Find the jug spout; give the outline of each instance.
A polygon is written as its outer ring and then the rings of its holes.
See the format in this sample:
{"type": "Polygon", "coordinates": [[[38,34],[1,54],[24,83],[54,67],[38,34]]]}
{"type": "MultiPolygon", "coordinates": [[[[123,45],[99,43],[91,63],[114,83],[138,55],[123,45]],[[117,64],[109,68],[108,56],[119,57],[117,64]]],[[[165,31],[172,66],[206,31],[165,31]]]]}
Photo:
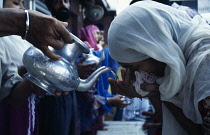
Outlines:
{"type": "Polygon", "coordinates": [[[100,65],[102,62],[105,58],[105,53],[103,48],[101,51],[101,53],[99,63],[100,65]]]}
{"type": "Polygon", "coordinates": [[[100,76],[101,75],[104,73],[113,71],[108,67],[103,66],[101,67],[95,71],[86,79],[85,80],[81,79],[80,78],[80,82],[77,90],[80,91],[87,91],[91,89],[91,88],[100,76]]]}

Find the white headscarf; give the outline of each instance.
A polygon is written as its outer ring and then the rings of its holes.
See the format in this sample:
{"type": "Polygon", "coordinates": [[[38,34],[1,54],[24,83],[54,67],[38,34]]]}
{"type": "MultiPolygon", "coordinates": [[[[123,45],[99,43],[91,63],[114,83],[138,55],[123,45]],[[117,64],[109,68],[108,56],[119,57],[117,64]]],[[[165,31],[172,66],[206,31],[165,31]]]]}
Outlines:
{"type": "Polygon", "coordinates": [[[166,101],[172,102],[181,108],[182,108],[186,116],[195,122],[202,123],[202,120],[200,114],[191,108],[187,107],[187,103],[193,103],[193,107],[197,108],[196,103],[194,104],[193,97],[187,96],[187,94],[194,95],[190,92],[192,87],[193,81],[195,77],[195,73],[200,61],[191,64],[195,70],[189,70],[186,64],[189,57],[195,47],[201,40],[210,38],[210,28],[205,22],[198,18],[196,21],[191,19],[185,12],[166,5],[161,4],[153,1],[142,1],[134,4],[125,9],[115,18],[111,24],[108,34],[108,43],[110,50],[110,54],[113,59],[119,62],[125,63],[129,63],[141,61],[150,58],[166,63],[167,65],[164,78],[159,79],[158,82],[160,85],[159,89],[161,94],[161,100],[166,101]],[[183,87],[183,83],[187,83],[188,87],[183,87]],[[189,111],[194,115],[188,117],[189,111]],[[180,95],[176,94],[181,91],[180,95]]]}

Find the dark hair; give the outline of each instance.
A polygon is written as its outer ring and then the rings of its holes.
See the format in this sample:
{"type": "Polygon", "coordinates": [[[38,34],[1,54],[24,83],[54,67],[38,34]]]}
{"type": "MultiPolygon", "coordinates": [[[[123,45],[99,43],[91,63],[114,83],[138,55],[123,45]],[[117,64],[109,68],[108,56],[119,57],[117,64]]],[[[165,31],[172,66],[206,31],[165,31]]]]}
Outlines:
{"type": "MultiPolygon", "coordinates": [[[[52,6],[54,0],[45,0],[45,3],[48,9],[51,10],[52,6]]],[[[70,4],[72,0],[69,0],[70,4]]]]}
{"type": "MultiPolygon", "coordinates": [[[[169,5],[169,0],[152,0],[163,4],[169,5]]],[[[132,0],[129,5],[130,5],[136,2],[141,1],[143,0],[132,0]]]]}
{"type": "Polygon", "coordinates": [[[96,25],[99,29],[100,30],[104,30],[104,25],[100,23],[96,23],[98,24],[93,24],[96,25]]]}

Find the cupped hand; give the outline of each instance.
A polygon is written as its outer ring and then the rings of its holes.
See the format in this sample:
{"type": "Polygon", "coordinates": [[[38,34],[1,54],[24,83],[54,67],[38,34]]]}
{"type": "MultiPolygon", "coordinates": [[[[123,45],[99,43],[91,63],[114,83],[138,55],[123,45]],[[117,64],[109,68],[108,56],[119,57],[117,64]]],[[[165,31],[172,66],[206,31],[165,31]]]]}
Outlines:
{"type": "Polygon", "coordinates": [[[69,23],[63,22],[62,22],[54,18],[36,11],[30,10],[29,11],[29,20],[30,18],[29,30],[26,39],[36,47],[40,49],[45,55],[54,60],[57,60],[61,58],[61,57],[51,52],[48,47],[49,46],[53,47],[55,49],[60,49],[63,47],[64,43],[71,43],[74,41],[73,40],[70,34],[66,28],[68,24],[69,23]]]}
{"type": "Polygon", "coordinates": [[[108,103],[111,103],[115,105],[115,106],[119,108],[123,108],[127,106],[128,105],[130,104],[125,102],[127,101],[125,100],[120,99],[124,96],[120,95],[117,95],[119,96],[111,97],[110,97],[108,101],[110,102],[108,103]]]}
{"type": "Polygon", "coordinates": [[[117,80],[110,78],[108,79],[111,86],[112,91],[114,91],[119,94],[122,95],[127,96],[125,97],[132,98],[137,97],[142,98],[136,91],[134,86],[133,85],[133,84],[130,77],[130,69],[127,68],[126,70],[122,69],[121,72],[122,76],[122,80],[117,80]]]}

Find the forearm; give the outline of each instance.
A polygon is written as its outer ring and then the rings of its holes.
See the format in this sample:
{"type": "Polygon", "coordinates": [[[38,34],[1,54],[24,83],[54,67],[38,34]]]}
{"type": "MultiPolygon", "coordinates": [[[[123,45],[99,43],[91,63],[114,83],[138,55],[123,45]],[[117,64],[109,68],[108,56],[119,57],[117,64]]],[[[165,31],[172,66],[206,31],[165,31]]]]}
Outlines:
{"type": "Polygon", "coordinates": [[[27,98],[31,95],[32,91],[31,84],[29,83],[32,83],[28,80],[24,80],[18,83],[14,86],[12,91],[10,95],[4,99],[10,104],[18,105],[23,103],[27,101],[27,98]]]}
{"type": "Polygon", "coordinates": [[[201,129],[200,125],[193,122],[185,116],[183,112],[180,108],[169,102],[165,102],[164,100],[164,103],[176,119],[178,122],[189,135],[202,135],[201,129]]]}
{"type": "Polygon", "coordinates": [[[150,97],[148,97],[155,109],[155,113],[156,113],[158,118],[160,121],[161,123],[162,121],[162,101],[160,99],[160,94],[159,93],[155,93],[155,95],[150,97]]]}
{"type": "Polygon", "coordinates": [[[1,30],[0,35],[0,37],[5,36],[12,35],[16,35],[23,36],[25,33],[25,15],[24,10],[8,8],[9,9],[5,8],[4,9],[0,9],[0,32],[1,30]]]}

